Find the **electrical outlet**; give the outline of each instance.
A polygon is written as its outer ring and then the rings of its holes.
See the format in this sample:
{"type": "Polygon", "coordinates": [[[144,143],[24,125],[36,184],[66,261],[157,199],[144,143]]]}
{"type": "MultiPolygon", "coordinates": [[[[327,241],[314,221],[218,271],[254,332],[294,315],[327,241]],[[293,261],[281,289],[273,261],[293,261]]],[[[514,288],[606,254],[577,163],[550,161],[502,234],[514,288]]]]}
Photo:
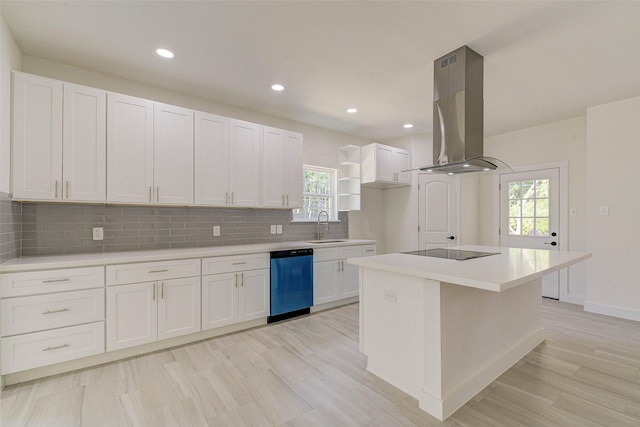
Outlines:
{"type": "Polygon", "coordinates": [[[213,236],[217,236],[216,237],[221,235],[221,231],[220,226],[213,226],[213,236]]]}
{"type": "Polygon", "coordinates": [[[103,227],[94,227],[93,230],[93,240],[96,241],[101,241],[105,238],[104,237],[103,227]]]}
{"type": "Polygon", "coordinates": [[[608,206],[600,206],[599,212],[601,216],[608,216],[609,214],[608,206]]]}
{"type": "Polygon", "coordinates": [[[383,290],[383,300],[395,303],[397,303],[397,293],[396,291],[388,290],[383,290]]]}
{"type": "Polygon", "coordinates": [[[277,229],[276,233],[278,234],[282,234],[283,232],[283,228],[281,224],[279,224],[278,226],[277,224],[277,229]]]}
{"type": "Polygon", "coordinates": [[[271,225],[270,228],[270,234],[276,234],[277,232],[277,230],[276,225],[271,225]]]}

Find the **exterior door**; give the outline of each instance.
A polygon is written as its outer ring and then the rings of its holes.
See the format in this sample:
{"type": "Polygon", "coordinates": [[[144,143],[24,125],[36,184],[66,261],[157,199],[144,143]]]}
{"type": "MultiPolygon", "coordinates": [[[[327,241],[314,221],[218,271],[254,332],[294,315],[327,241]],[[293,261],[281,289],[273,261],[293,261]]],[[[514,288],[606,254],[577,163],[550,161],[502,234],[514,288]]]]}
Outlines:
{"type": "MultiPolygon", "coordinates": [[[[548,169],[500,175],[500,246],[555,250],[559,249],[558,231],[559,227],[559,168],[548,169]]],[[[550,298],[559,299],[559,273],[555,272],[542,278],[542,296],[550,298]]]]}
{"type": "Polygon", "coordinates": [[[459,178],[446,175],[434,174],[419,174],[419,249],[426,249],[439,248],[458,245],[458,203],[457,198],[459,178]]]}

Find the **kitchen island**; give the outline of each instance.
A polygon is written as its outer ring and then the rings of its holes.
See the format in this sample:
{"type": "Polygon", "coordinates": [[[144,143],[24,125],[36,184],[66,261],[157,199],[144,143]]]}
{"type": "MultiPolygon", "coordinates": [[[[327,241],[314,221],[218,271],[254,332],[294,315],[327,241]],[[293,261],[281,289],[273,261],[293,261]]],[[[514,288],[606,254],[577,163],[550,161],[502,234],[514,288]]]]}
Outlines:
{"type": "Polygon", "coordinates": [[[544,335],[541,323],[541,280],[543,276],[589,258],[590,253],[583,253],[500,247],[466,246],[459,249],[497,253],[490,256],[462,261],[396,253],[347,260],[360,268],[360,351],[366,355],[367,370],[417,399],[421,409],[443,421],[543,341],[544,335]]]}

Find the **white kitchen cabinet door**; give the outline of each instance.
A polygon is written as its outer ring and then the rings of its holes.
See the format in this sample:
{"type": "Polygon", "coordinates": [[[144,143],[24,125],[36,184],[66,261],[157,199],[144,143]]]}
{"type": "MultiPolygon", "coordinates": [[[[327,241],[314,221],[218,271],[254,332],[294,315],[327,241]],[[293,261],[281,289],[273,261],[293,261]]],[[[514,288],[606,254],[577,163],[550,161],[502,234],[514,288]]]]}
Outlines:
{"type": "Polygon", "coordinates": [[[241,322],[268,316],[270,313],[270,269],[256,270],[245,271],[238,273],[240,277],[238,301],[238,321],[241,322]]]}
{"type": "Polygon", "coordinates": [[[340,261],[336,260],[332,260],[328,261],[314,262],[314,305],[321,304],[337,300],[339,297],[340,265],[340,261]]]}
{"type": "Polygon", "coordinates": [[[224,206],[227,202],[229,185],[228,150],[229,118],[200,112],[195,112],[195,181],[194,185],[195,191],[194,199],[196,205],[224,206]]]}
{"type": "Polygon", "coordinates": [[[408,151],[381,144],[375,143],[361,147],[361,185],[374,188],[390,188],[410,185],[410,176],[409,172],[401,172],[410,168],[410,154],[408,151]]]}
{"type": "Polygon", "coordinates": [[[157,341],[158,335],[157,321],[158,317],[157,291],[157,283],[141,283],[108,287],[106,290],[107,294],[106,341],[107,345],[107,351],[111,351],[157,341]]]}
{"type": "Polygon", "coordinates": [[[155,203],[166,204],[191,205],[194,200],[194,114],[191,110],[164,104],[154,103],[153,161],[155,192],[153,199],[155,203]]]}
{"type": "Polygon", "coordinates": [[[262,136],[262,126],[252,123],[236,120],[230,120],[229,155],[229,205],[259,207],[260,179],[260,144],[262,136]]]}
{"type": "Polygon", "coordinates": [[[202,330],[206,330],[231,324],[237,323],[238,319],[238,309],[237,305],[238,297],[238,278],[237,273],[226,273],[224,274],[207,275],[202,277],[202,330]]]}
{"type": "Polygon", "coordinates": [[[363,256],[363,247],[359,245],[355,246],[347,246],[340,248],[341,266],[340,268],[341,272],[341,279],[340,277],[341,284],[339,292],[341,298],[346,298],[360,295],[359,294],[359,267],[347,263],[347,259],[361,257],[363,256]]]}
{"type": "Polygon", "coordinates": [[[158,282],[158,338],[159,340],[201,331],[201,304],[200,277],[191,277],[193,278],[175,279],[158,282]]]}
{"type": "Polygon", "coordinates": [[[73,201],[104,202],[106,198],[106,91],[68,83],[64,83],[63,146],[63,160],[62,199],[73,201]]]}
{"type": "Polygon", "coordinates": [[[392,147],[379,144],[376,144],[375,153],[375,168],[376,180],[381,181],[394,181],[394,166],[393,162],[394,156],[394,151],[392,147]]]}
{"type": "Polygon", "coordinates": [[[13,133],[12,186],[13,198],[17,200],[51,200],[62,199],[62,129],[63,83],[59,81],[14,71],[13,133]]]}
{"type": "Polygon", "coordinates": [[[393,169],[396,173],[395,180],[400,183],[410,184],[410,178],[411,176],[409,172],[401,172],[411,168],[410,161],[410,156],[408,152],[403,150],[394,150],[393,157],[393,169]]]}
{"type": "Polygon", "coordinates": [[[262,194],[262,206],[281,208],[286,207],[285,181],[285,147],[286,131],[265,126],[263,140],[263,175],[261,180],[262,194]]]}
{"type": "Polygon", "coordinates": [[[146,100],[109,92],[107,98],[107,202],[144,203],[153,203],[153,102],[146,100]]]}
{"type": "Polygon", "coordinates": [[[284,182],[287,208],[298,208],[303,206],[303,135],[298,133],[291,132],[287,132],[285,142],[284,152],[283,156],[285,160],[285,167],[284,182]]]}

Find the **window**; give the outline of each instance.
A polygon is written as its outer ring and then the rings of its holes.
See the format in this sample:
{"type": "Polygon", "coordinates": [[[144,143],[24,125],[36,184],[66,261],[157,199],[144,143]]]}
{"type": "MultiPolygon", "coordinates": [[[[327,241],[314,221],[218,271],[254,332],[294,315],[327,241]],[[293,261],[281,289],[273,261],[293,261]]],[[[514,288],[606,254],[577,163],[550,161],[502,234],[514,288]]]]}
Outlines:
{"type": "Polygon", "coordinates": [[[536,180],[514,181],[508,183],[509,195],[509,234],[523,236],[549,236],[549,179],[538,179],[536,180]]]}
{"type": "Polygon", "coordinates": [[[303,182],[303,207],[298,209],[293,209],[293,221],[316,221],[320,212],[325,209],[329,214],[331,220],[337,220],[336,199],[336,170],[334,169],[304,165],[303,182]]]}

